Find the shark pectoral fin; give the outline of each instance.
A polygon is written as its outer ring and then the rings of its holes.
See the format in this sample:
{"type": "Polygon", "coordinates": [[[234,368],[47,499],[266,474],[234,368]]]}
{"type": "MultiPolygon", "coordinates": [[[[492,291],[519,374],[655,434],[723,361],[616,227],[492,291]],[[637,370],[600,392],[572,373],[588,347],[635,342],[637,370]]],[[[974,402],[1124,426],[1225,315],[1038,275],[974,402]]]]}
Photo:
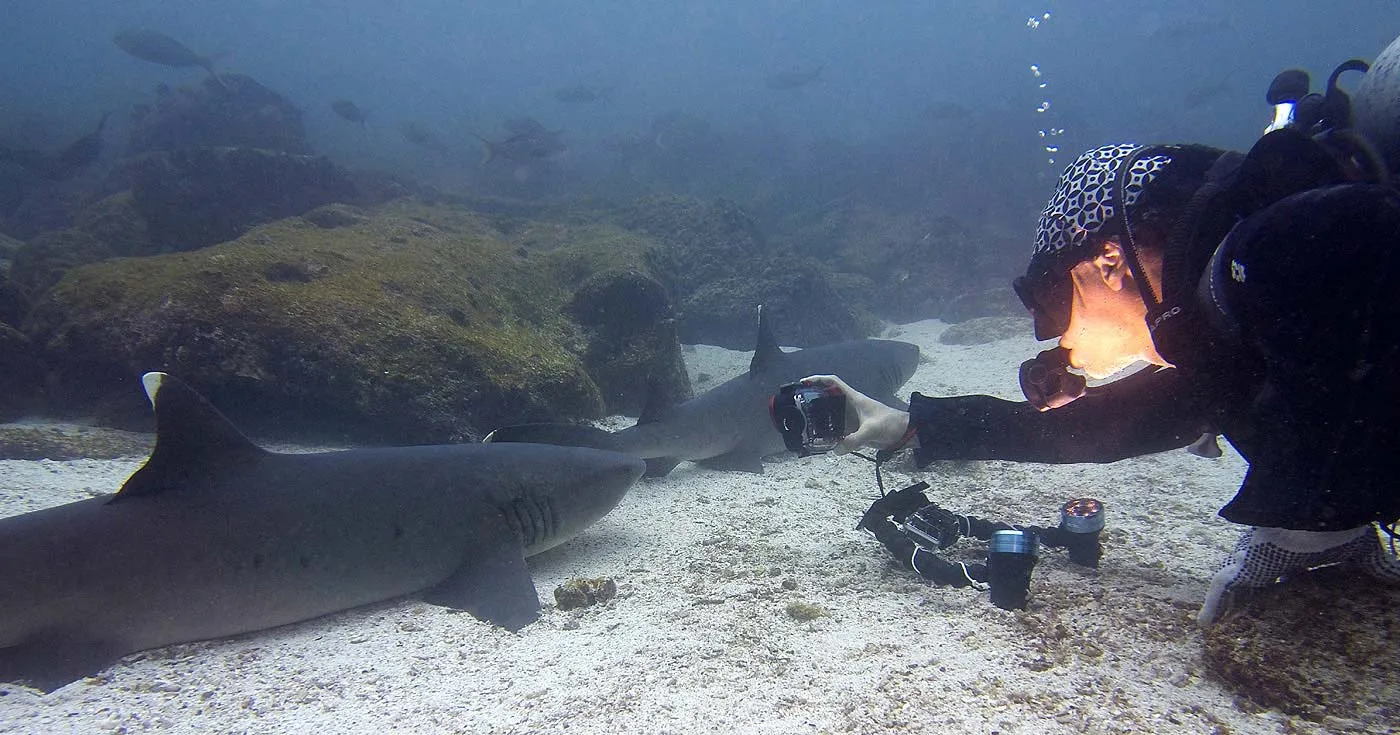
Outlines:
{"type": "Polygon", "coordinates": [[[729,471],[740,471],[760,474],[764,472],[760,454],[752,451],[737,450],[700,460],[696,463],[709,469],[729,471]]]}
{"type": "Polygon", "coordinates": [[[662,477],[668,474],[679,464],[680,460],[673,457],[657,457],[645,459],[646,469],[644,475],[646,477],[662,477]]]}
{"type": "Polygon", "coordinates": [[[467,611],[481,620],[495,624],[514,632],[518,631],[539,617],[540,605],[537,593],[525,561],[523,548],[518,541],[512,540],[508,543],[497,544],[485,555],[468,560],[449,577],[424,593],[424,600],[430,603],[467,611]]]}
{"type": "Polygon", "coordinates": [[[80,679],[93,675],[119,660],[125,652],[124,647],[113,641],[95,639],[62,631],[51,631],[31,636],[20,644],[0,649],[0,682],[11,682],[26,685],[48,693],[80,679]]]}

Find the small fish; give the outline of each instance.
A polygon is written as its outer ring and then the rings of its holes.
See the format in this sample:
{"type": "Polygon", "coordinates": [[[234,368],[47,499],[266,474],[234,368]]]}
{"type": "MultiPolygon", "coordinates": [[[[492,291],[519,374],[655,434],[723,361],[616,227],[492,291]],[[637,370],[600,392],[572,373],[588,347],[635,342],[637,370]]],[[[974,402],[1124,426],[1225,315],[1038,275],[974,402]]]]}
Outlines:
{"type": "Polygon", "coordinates": [[[218,82],[222,85],[222,81],[214,71],[212,59],[206,56],[200,56],[176,40],[159,32],[145,29],[132,29],[117,33],[113,38],[113,42],[122,50],[139,59],[160,65],[178,68],[191,67],[202,67],[218,82]]]}
{"type": "Polygon", "coordinates": [[[559,138],[560,132],[546,131],[542,134],[523,133],[510,136],[500,141],[491,141],[479,135],[474,134],[483,144],[482,166],[488,164],[495,160],[500,159],[515,162],[523,162],[549,158],[562,152],[568,148],[559,138]]]}
{"type": "Polygon", "coordinates": [[[556,88],[553,95],[558,101],[568,104],[585,104],[609,100],[610,87],[604,87],[580,85],[556,88]]]}
{"type": "Polygon", "coordinates": [[[527,116],[508,119],[501,126],[512,135],[559,135],[563,131],[550,131],[542,124],[533,118],[527,116]]]}
{"type": "Polygon", "coordinates": [[[821,64],[813,68],[805,71],[795,68],[791,70],[777,73],[768,77],[766,84],[769,89],[782,90],[797,89],[819,80],[823,69],[821,64]]]}
{"type": "Polygon", "coordinates": [[[406,140],[413,144],[428,150],[441,153],[446,153],[448,149],[438,136],[422,123],[415,121],[406,121],[400,125],[400,131],[406,140]]]}
{"type": "Polygon", "coordinates": [[[354,103],[348,100],[342,99],[338,99],[331,104],[331,108],[334,113],[340,117],[348,121],[358,123],[364,128],[366,124],[366,112],[362,110],[354,103]]]}

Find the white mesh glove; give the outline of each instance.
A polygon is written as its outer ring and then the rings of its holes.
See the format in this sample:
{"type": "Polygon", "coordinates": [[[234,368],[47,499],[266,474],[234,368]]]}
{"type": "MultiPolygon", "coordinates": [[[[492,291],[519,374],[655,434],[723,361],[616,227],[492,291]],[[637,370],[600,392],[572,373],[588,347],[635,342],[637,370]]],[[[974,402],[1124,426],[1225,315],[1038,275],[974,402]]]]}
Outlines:
{"type": "Polygon", "coordinates": [[[1207,628],[1217,620],[1228,605],[1229,592],[1239,587],[1263,587],[1274,583],[1286,575],[1325,565],[1344,564],[1363,570],[1373,577],[1389,584],[1400,584],[1400,560],[1383,545],[1375,525],[1370,524],[1350,530],[1335,532],[1310,532],[1267,527],[1253,527],[1243,533],[1234,550],[1214,576],[1205,601],[1198,615],[1198,622],[1207,628]]]}
{"type": "Polygon", "coordinates": [[[904,443],[909,424],[909,414],[885,405],[857,391],[836,375],[815,375],[802,379],[801,383],[815,385],[835,385],[846,397],[847,404],[846,421],[848,434],[832,451],[837,454],[845,454],[864,447],[873,447],[877,449],[889,449],[899,447],[904,443]]]}

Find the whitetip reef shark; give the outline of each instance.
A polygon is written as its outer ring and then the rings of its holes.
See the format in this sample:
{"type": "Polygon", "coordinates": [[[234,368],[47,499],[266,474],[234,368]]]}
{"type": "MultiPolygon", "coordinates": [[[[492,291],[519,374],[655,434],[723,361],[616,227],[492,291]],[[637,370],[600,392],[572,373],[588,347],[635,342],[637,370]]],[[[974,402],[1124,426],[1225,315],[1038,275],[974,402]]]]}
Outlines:
{"type": "Polygon", "coordinates": [[[919,362],[919,346],[892,340],[863,339],[788,352],[782,352],[763,312],[760,308],[757,345],[748,371],[698,396],[670,408],[659,408],[649,402],[636,425],[613,433],[585,425],[554,423],[522,424],[498,428],[486,437],[486,443],[525,442],[586,447],[622,452],[648,460],[647,476],[667,475],[681,460],[693,461],[709,468],[762,473],[762,457],[786,450],[781,435],[772,423],[769,401],[781,386],[817,374],[836,374],[858,391],[893,407],[908,407],[894,395],[912,376],[919,362]]]}
{"type": "Polygon", "coordinates": [[[257,447],[198,393],[165,373],[146,373],[142,381],[156,413],[157,441],[151,456],[118,493],[0,519],[0,679],[49,691],[105,668],[126,654],[176,643],[218,638],[292,623],[423,590],[426,601],[471,612],[479,618],[515,631],[537,619],[541,606],[524,558],[569,540],[610,511],[644,471],[643,461],[623,454],[586,449],[535,445],[451,445],[361,449],[311,454],[277,454],[257,447]]]}

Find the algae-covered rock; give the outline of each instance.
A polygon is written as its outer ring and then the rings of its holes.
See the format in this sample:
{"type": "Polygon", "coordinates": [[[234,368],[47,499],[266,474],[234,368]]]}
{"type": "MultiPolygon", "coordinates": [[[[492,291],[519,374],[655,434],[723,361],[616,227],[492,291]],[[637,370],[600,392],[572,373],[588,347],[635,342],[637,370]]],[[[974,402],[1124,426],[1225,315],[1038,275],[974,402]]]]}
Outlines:
{"type": "Polygon", "coordinates": [[[1032,334],[1031,320],[1026,317],[980,317],[949,326],[939,337],[939,343],[951,345],[978,345],[1032,334]]]}
{"type": "Polygon", "coordinates": [[[733,349],[752,350],[756,333],[754,311],[759,304],[768,309],[783,344],[808,346],[864,337],[875,331],[876,323],[866,315],[838,277],[816,259],[770,247],[754,220],[738,206],[725,200],[706,202],[680,197],[653,197],[640,200],[616,214],[620,224],[655,237],[661,243],[656,268],[673,292],[680,307],[679,322],[682,341],[715,344],[733,349]]]}
{"type": "Polygon", "coordinates": [[[26,242],[43,233],[72,227],[76,215],[85,201],[85,194],[76,182],[36,182],[26,193],[16,208],[4,218],[4,232],[26,242]]]}
{"type": "Polygon", "coordinates": [[[566,581],[553,591],[558,610],[571,610],[604,603],[614,598],[618,592],[615,581],[610,578],[595,578],[591,579],[575,578],[566,581]]]}
{"type": "Polygon", "coordinates": [[[42,364],[36,348],[26,336],[7,324],[0,323],[0,421],[12,419],[23,415],[37,406],[42,382],[42,364]]]}
{"type": "Polygon", "coordinates": [[[156,252],[151,240],[148,226],[144,218],[136,209],[134,198],[130,190],[125,190],[101,199],[89,205],[78,213],[74,227],[89,234],[106,245],[113,256],[131,256],[150,255],[156,252]]]}
{"type": "Polygon", "coordinates": [[[101,427],[65,425],[30,425],[0,424],[0,459],[38,460],[109,459],[125,457],[141,457],[149,454],[154,444],[154,436],[147,433],[138,433],[101,427]]]}
{"type": "Polygon", "coordinates": [[[13,278],[13,255],[23,246],[22,242],[0,234],[0,323],[18,326],[29,309],[27,297],[13,278]]]}
{"type": "MultiPolygon", "coordinates": [[[[581,285],[621,273],[646,273],[645,240],[606,228],[555,229],[535,247],[506,240],[470,211],[397,202],[369,214],[363,222],[327,230],[295,217],[257,228],[237,240],[194,252],[107,261],[73,271],[35,306],[25,328],[44,349],[56,395],[129,396],[132,410],[143,410],[132,380],[147,370],[165,370],[183,378],[232,415],[264,429],[332,428],[350,436],[404,443],[472,438],[505,423],[598,417],[606,406],[586,362],[592,331],[605,331],[615,340],[658,334],[670,305],[623,298],[603,329],[573,323],[568,312],[581,285]]],[[[654,373],[674,369],[661,349],[636,361],[654,373]]],[[[633,385],[644,384],[646,376],[631,375],[633,385]]]]}
{"type": "Polygon", "coordinates": [[[58,282],[67,271],[78,266],[99,261],[110,257],[111,252],[106,244],[82,230],[68,229],[44,233],[20,247],[14,254],[10,276],[20,291],[30,299],[36,298],[54,284],[58,282]]]}
{"type": "Polygon", "coordinates": [[[794,620],[801,622],[809,622],[830,614],[826,609],[819,605],[801,600],[796,600],[787,604],[785,608],[786,614],[794,620]]]}

